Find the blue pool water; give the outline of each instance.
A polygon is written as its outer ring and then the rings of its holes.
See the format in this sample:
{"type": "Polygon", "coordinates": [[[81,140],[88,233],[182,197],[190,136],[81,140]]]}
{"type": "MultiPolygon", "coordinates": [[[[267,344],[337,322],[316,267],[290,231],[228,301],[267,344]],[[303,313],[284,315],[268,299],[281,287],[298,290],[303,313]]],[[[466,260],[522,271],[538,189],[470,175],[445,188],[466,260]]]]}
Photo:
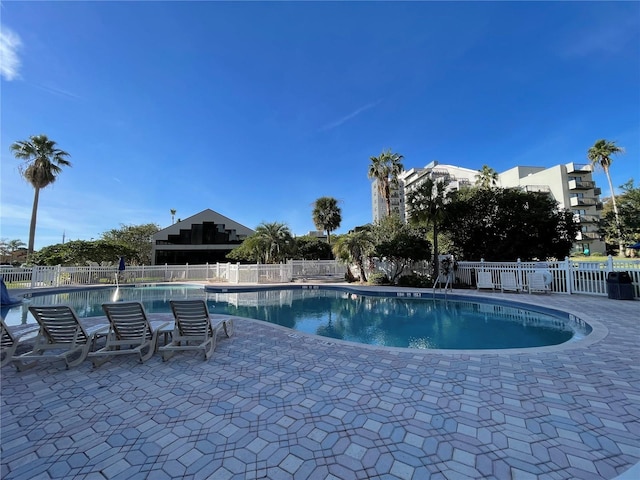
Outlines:
{"type": "Polygon", "coordinates": [[[81,318],[104,315],[100,304],[112,301],[141,301],[148,313],[170,313],[169,299],[206,299],[211,313],[236,315],[265,321],[300,331],[332,338],[368,344],[421,349],[497,349],[534,347],[554,345],[581,338],[590,332],[589,326],[567,314],[547,310],[539,311],[510,302],[486,303],[480,299],[438,299],[429,294],[381,294],[356,292],[352,290],[336,288],[278,288],[236,292],[208,291],[199,286],[170,285],[140,287],[104,288],[68,292],[49,295],[35,295],[27,299],[24,304],[1,312],[8,326],[36,322],[27,311],[28,305],[67,304],[73,307],[81,318]]]}

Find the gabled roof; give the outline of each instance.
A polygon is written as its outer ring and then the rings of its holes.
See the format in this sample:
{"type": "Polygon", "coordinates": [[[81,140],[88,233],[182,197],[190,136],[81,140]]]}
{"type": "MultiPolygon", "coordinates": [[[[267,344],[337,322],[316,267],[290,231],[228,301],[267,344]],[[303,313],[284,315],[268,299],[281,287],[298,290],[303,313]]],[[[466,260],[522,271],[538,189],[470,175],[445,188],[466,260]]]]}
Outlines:
{"type": "Polygon", "coordinates": [[[216,224],[223,225],[226,230],[235,230],[236,234],[242,236],[251,236],[255,231],[221,214],[210,209],[206,209],[198,213],[161,230],[152,235],[153,240],[166,239],[170,235],[175,235],[180,234],[180,229],[190,229],[193,224],[202,224],[205,222],[212,222],[216,224]]]}

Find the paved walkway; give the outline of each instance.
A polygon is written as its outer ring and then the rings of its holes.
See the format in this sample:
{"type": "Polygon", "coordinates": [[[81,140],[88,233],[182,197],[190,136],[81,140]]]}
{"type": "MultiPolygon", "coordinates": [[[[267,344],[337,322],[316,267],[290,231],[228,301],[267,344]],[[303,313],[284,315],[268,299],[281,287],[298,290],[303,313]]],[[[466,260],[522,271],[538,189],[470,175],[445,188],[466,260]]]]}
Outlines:
{"type": "Polygon", "coordinates": [[[69,371],[60,366],[43,364],[19,374],[11,366],[1,369],[1,478],[8,480],[57,479],[305,479],[613,479],[640,461],[640,302],[580,296],[509,294],[484,294],[565,309],[592,323],[596,330],[588,339],[569,346],[506,352],[430,352],[368,347],[304,334],[252,320],[237,319],[235,337],[220,340],[214,356],[207,362],[192,352],[178,354],[164,364],[158,354],[143,365],[128,357],[116,358],[94,370],[89,362],[69,371]]]}

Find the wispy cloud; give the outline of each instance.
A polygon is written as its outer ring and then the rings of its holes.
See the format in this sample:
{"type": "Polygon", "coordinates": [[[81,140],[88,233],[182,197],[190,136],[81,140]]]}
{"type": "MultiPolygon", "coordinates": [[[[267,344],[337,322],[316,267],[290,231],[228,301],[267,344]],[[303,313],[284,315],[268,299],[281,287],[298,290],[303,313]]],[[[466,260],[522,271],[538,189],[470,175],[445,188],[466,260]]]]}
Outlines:
{"type": "Polygon", "coordinates": [[[78,99],[81,98],[77,95],[59,88],[48,85],[42,84],[33,84],[37,87],[56,95],[74,99],[78,99]]]}
{"type": "Polygon", "coordinates": [[[21,64],[18,53],[22,44],[20,37],[14,32],[5,26],[0,24],[0,76],[9,81],[19,78],[19,69],[21,64]]]}
{"type": "Polygon", "coordinates": [[[581,32],[570,32],[571,36],[564,47],[560,49],[562,55],[568,57],[583,57],[594,54],[616,54],[624,50],[629,42],[638,41],[638,34],[640,23],[636,16],[630,16],[626,18],[621,18],[614,22],[609,22],[581,32]]]}
{"type": "Polygon", "coordinates": [[[333,129],[338,127],[357,116],[363,112],[368,110],[376,106],[382,102],[379,99],[378,101],[371,103],[365,105],[359,108],[347,115],[320,128],[320,131],[325,131],[333,129]]]}

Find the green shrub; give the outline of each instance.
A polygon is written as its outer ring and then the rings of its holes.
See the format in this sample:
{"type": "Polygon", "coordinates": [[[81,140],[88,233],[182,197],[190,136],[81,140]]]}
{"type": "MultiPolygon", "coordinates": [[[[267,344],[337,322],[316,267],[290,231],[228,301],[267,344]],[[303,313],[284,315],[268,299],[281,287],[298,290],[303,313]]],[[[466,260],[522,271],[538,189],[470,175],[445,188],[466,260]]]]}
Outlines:
{"type": "Polygon", "coordinates": [[[398,286],[406,287],[427,288],[431,286],[431,280],[430,276],[423,275],[419,275],[415,273],[411,273],[413,274],[406,275],[399,278],[397,282],[398,286]]]}
{"type": "Polygon", "coordinates": [[[381,273],[374,273],[370,275],[369,274],[368,283],[371,285],[385,285],[389,284],[389,280],[387,276],[385,274],[381,273]]]}

